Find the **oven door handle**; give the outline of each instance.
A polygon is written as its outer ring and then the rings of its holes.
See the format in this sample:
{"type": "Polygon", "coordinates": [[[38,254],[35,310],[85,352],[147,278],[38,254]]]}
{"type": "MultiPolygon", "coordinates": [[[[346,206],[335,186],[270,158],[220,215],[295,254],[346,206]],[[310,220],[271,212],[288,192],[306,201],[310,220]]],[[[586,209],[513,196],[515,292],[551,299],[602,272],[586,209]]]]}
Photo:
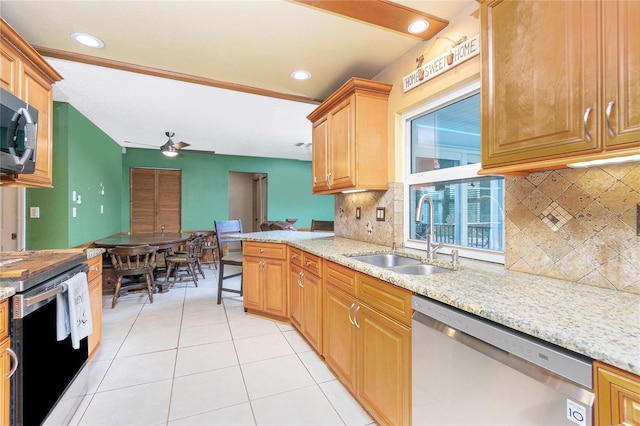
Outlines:
{"type": "Polygon", "coordinates": [[[32,297],[26,298],[24,300],[25,306],[30,306],[35,304],[41,301],[49,298],[60,293],[65,292],[67,288],[66,284],[62,284],[49,290],[38,294],[32,297]]]}
{"type": "Polygon", "coordinates": [[[7,375],[6,374],[6,379],[7,379],[11,378],[17,369],[19,361],[17,355],[11,348],[7,348],[6,351],[12,359],[13,361],[13,366],[7,375]]]}

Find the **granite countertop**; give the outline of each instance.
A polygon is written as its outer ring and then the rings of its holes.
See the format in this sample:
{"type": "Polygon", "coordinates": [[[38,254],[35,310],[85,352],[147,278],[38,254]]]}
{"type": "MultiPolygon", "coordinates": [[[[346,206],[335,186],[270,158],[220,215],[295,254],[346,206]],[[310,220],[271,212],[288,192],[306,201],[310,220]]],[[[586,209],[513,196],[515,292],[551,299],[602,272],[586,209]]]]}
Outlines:
{"type": "Polygon", "coordinates": [[[95,248],[91,247],[93,248],[86,248],[85,251],[88,260],[92,258],[100,255],[106,251],[105,248],[99,247],[100,248],[95,248]]]}
{"type": "Polygon", "coordinates": [[[0,301],[12,297],[15,293],[15,289],[12,287],[0,287],[0,301]]]}
{"type": "MultiPolygon", "coordinates": [[[[404,288],[565,348],[636,374],[640,374],[640,295],[577,284],[572,282],[505,270],[501,265],[462,260],[460,269],[454,272],[420,276],[401,274],[351,259],[349,255],[392,251],[388,247],[337,237],[324,233],[281,231],[269,231],[243,234],[242,240],[285,243],[404,288]]],[[[406,249],[401,251],[417,257],[422,252],[406,249]]],[[[440,255],[440,266],[446,266],[448,257],[440,255]]]]}

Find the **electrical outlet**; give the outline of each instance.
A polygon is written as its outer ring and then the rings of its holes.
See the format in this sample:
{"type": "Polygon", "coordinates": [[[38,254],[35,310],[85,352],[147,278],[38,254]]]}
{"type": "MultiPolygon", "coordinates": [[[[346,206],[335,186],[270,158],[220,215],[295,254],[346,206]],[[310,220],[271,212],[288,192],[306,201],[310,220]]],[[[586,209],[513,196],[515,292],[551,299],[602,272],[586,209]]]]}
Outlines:
{"type": "Polygon", "coordinates": [[[75,218],[76,218],[77,214],[76,207],[73,207],[72,210],[72,217],[75,218]]]}

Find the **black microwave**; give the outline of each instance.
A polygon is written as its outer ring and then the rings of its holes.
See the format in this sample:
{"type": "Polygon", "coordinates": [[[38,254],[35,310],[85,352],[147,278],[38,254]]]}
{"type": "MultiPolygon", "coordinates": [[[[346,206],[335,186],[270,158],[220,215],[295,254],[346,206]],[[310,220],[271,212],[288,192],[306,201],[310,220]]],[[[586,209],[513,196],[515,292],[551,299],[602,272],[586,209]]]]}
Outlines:
{"type": "Polygon", "coordinates": [[[0,173],[11,174],[29,174],[34,172],[35,168],[37,133],[38,111],[34,108],[4,89],[0,88],[0,173]]]}

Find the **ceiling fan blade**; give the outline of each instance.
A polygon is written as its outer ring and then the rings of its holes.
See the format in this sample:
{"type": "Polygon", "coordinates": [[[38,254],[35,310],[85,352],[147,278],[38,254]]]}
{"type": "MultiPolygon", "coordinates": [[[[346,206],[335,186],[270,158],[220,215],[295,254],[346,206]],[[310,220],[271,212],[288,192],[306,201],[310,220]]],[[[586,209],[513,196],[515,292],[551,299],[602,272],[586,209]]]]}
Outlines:
{"type": "Polygon", "coordinates": [[[179,142],[174,142],[174,147],[179,150],[180,149],[190,146],[190,144],[185,142],[181,142],[183,141],[179,142]]]}
{"type": "Polygon", "coordinates": [[[188,149],[180,151],[183,152],[196,153],[203,154],[213,154],[217,153],[215,151],[203,150],[195,150],[188,149]]]}
{"type": "Polygon", "coordinates": [[[125,140],[124,142],[128,144],[136,145],[147,146],[155,148],[157,148],[157,146],[156,145],[141,143],[130,141],[125,140]]]}

